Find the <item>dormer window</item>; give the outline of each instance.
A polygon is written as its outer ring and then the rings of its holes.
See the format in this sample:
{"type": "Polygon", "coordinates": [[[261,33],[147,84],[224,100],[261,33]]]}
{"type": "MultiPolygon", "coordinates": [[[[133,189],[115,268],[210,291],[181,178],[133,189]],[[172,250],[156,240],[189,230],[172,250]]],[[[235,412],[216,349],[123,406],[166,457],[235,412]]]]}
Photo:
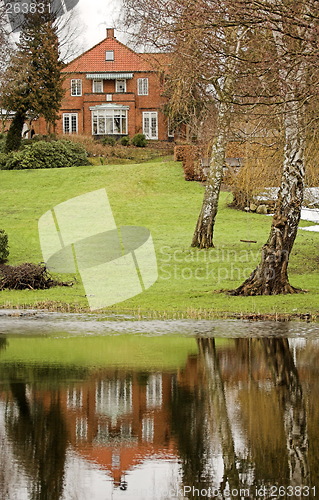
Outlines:
{"type": "Polygon", "coordinates": [[[117,78],[115,86],[115,91],[118,93],[125,93],[126,91],[126,80],[123,79],[119,80],[117,78]]]}
{"type": "Polygon", "coordinates": [[[106,51],[105,54],[105,60],[108,61],[114,61],[114,52],[113,50],[111,51],[106,51]]]}

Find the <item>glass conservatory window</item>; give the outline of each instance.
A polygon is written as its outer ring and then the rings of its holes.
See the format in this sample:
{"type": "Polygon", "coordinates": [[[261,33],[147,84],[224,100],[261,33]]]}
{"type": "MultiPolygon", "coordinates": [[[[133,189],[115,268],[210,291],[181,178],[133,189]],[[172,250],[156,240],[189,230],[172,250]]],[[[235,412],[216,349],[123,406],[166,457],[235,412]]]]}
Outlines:
{"type": "Polygon", "coordinates": [[[127,134],[127,110],[107,109],[105,110],[100,110],[92,111],[92,134],[95,135],[120,134],[127,134]]]}

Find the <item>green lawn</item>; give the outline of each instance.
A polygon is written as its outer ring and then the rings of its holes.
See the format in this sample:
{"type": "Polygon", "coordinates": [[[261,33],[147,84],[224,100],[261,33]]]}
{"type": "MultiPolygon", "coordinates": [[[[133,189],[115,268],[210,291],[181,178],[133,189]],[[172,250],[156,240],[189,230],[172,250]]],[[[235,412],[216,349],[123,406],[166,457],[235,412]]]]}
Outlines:
{"type": "MultiPolygon", "coordinates": [[[[138,164],[76,167],[65,169],[17,171],[0,171],[1,201],[0,227],[6,230],[9,237],[10,251],[9,264],[16,264],[28,261],[36,263],[42,261],[37,225],[42,214],[62,202],[79,195],[102,188],[106,189],[117,225],[131,225],[144,226],[151,231],[157,255],[159,276],[157,282],[143,293],[108,309],[117,313],[131,312],[149,317],[202,317],[234,312],[241,313],[310,313],[315,317],[319,310],[319,261],[318,252],[319,234],[299,231],[289,265],[291,285],[308,290],[308,293],[290,296],[258,297],[230,297],[223,293],[215,293],[221,289],[232,289],[239,285],[258,263],[261,248],[267,239],[272,218],[263,215],[249,214],[249,238],[258,242],[254,244],[241,243],[239,239],[247,239],[247,214],[226,207],[231,200],[231,193],[221,193],[220,205],[215,228],[215,249],[208,251],[190,249],[190,243],[202,202],[204,187],[197,183],[184,181],[181,165],[170,161],[138,164]]],[[[29,306],[59,308],[66,310],[78,310],[89,307],[79,277],[73,288],[61,287],[43,291],[0,291],[0,307],[29,306]]],[[[73,277],[62,275],[64,281],[73,277]]],[[[301,225],[310,225],[302,221],[301,225]]]]}

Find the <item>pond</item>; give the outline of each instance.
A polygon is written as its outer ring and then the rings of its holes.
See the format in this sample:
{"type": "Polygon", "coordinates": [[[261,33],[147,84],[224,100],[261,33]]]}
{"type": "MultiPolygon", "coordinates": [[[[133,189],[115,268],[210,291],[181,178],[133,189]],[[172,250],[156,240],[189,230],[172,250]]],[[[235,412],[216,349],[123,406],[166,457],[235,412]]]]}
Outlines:
{"type": "Polygon", "coordinates": [[[0,498],[4,500],[138,500],[250,498],[254,499],[287,498],[315,498],[319,493],[319,325],[302,323],[215,321],[110,321],[101,316],[97,321],[94,316],[33,313],[24,314],[0,311],[0,498]]]}

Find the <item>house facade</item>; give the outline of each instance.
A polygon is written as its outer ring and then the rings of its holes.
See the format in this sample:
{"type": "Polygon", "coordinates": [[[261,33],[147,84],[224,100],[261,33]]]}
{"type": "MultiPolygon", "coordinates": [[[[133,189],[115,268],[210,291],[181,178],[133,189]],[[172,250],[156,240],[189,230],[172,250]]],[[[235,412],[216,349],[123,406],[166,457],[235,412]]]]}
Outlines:
{"type": "MultiPolygon", "coordinates": [[[[163,113],[163,108],[168,99],[162,95],[163,77],[155,66],[156,54],[139,54],[118,41],[114,35],[114,29],[107,29],[107,37],[102,41],[72,61],[62,70],[65,78],[64,85],[66,92],[61,106],[60,117],[56,124],[56,134],[88,134],[98,138],[110,135],[116,138],[127,135],[132,137],[137,133],[144,133],[148,140],[172,140],[173,135],[169,130],[168,120],[163,113]]],[[[44,120],[39,119],[37,132],[46,133],[44,120]]]]}

